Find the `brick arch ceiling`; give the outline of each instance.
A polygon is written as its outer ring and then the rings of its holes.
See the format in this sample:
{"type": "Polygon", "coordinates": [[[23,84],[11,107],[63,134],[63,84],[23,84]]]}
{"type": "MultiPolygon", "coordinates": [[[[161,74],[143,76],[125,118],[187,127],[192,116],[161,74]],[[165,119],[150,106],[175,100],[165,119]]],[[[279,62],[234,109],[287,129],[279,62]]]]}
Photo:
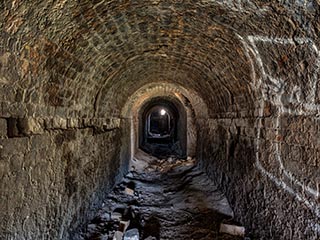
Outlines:
{"type": "Polygon", "coordinates": [[[182,87],[181,86],[167,83],[155,83],[147,84],[130,96],[121,112],[121,116],[126,118],[137,117],[140,109],[146,103],[151,99],[164,97],[162,98],[175,99],[183,104],[183,105],[188,106],[197,118],[208,118],[208,109],[202,98],[198,96],[195,92],[191,92],[182,87]]]}
{"type": "MultiPolygon", "coordinates": [[[[161,82],[176,83],[199,94],[210,108],[211,114],[228,111],[229,106],[236,105],[239,109],[253,105],[256,94],[252,88],[252,70],[240,36],[246,39],[250,36],[284,37],[288,38],[301,37],[309,37],[316,41],[319,30],[319,18],[317,1],[287,1],[280,2],[270,1],[172,1],[87,1],[83,0],[73,1],[33,1],[29,3],[21,1],[4,1],[0,3],[1,63],[1,81],[7,94],[2,100],[17,101],[39,105],[74,109],[87,116],[95,114],[95,108],[102,109],[106,103],[112,102],[114,109],[121,109],[128,98],[142,86],[151,82],[161,82]]],[[[279,48],[272,48],[270,56],[278,55],[279,48]]],[[[101,111],[101,115],[109,113],[101,111]]]]}

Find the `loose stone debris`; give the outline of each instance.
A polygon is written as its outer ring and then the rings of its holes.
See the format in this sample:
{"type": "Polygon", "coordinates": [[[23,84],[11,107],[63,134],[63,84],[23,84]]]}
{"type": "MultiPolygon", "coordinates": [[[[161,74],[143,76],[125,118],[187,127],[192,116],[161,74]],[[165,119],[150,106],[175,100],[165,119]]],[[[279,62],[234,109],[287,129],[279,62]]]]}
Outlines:
{"type": "Polygon", "coordinates": [[[222,223],[220,226],[220,231],[221,233],[225,233],[237,236],[241,236],[244,237],[245,233],[245,228],[241,226],[240,226],[225,224],[222,223]]]}
{"type": "Polygon", "coordinates": [[[121,183],[116,186],[105,201],[104,206],[98,214],[82,233],[83,240],[137,240],[141,239],[146,240],[164,240],[168,239],[173,240],[190,240],[195,239],[207,240],[211,239],[220,240],[243,239],[244,234],[233,234],[239,236],[232,236],[233,232],[223,231],[230,234],[223,233],[222,222],[230,222],[233,218],[233,212],[228,203],[226,198],[212,181],[201,171],[197,168],[195,160],[189,157],[187,160],[171,157],[167,159],[158,159],[145,154],[140,151],[136,156],[131,166],[132,171],[127,174],[121,183]]]}
{"type": "Polygon", "coordinates": [[[126,188],[125,191],[126,194],[129,195],[133,196],[134,194],[134,190],[130,189],[131,188],[126,188]]]}
{"type": "Polygon", "coordinates": [[[129,230],[125,233],[124,240],[139,240],[139,230],[135,228],[130,230],[129,230]]]}
{"type": "Polygon", "coordinates": [[[122,240],[123,238],[123,232],[119,231],[116,231],[113,237],[113,240],[122,240]]]}

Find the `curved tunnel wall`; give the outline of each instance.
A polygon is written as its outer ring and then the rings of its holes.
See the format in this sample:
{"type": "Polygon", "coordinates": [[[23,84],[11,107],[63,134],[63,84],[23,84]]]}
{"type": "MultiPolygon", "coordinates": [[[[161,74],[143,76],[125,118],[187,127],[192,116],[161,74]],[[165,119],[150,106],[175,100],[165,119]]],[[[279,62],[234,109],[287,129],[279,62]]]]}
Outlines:
{"type": "Polygon", "coordinates": [[[122,110],[122,117],[131,120],[131,150],[132,156],[139,147],[140,142],[139,137],[139,121],[142,110],[143,111],[144,107],[154,100],[159,99],[164,99],[175,104],[179,110],[181,116],[186,116],[186,129],[187,137],[181,137],[186,143],[186,154],[189,156],[194,157],[196,153],[197,140],[198,136],[198,129],[203,119],[208,117],[208,109],[202,98],[192,91],[186,89],[180,85],[167,83],[150,83],[137,90],[127,101],[122,110]]]}
{"type": "Polygon", "coordinates": [[[319,94],[318,89],[319,45],[319,1],[252,1],[148,1],[38,1],[4,1],[0,3],[0,87],[1,202],[0,229],[1,237],[32,239],[43,238],[68,239],[68,232],[91,216],[89,212],[101,204],[105,192],[125,170],[131,154],[130,119],[121,117],[128,99],[147,84],[178,85],[199,96],[207,107],[209,114],[196,117],[198,134],[197,152],[199,163],[225,190],[239,220],[246,225],[252,234],[270,239],[316,239],[319,235],[319,155],[318,132],[319,94]],[[7,186],[16,186],[16,192],[11,191],[7,186]]]}

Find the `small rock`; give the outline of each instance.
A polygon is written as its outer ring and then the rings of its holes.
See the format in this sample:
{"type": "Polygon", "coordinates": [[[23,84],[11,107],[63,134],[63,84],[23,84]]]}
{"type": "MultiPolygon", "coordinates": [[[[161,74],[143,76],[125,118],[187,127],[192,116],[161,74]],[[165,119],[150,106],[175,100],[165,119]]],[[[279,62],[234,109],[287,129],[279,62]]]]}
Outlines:
{"type": "Polygon", "coordinates": [[[134,196],[134,190],[133,190],[129,188],[125,188],[125,192],[127,195],[134,196]]]}
{"type": "Polygon", "coordinates": [[[111,219],[116,221],[120,221],[122,217],[122,214],[117,212],[113,212],[111,215],[111,219]]]}
{"type": "Polygon", "coordinates": [[[124,236],[123,240],[139,240],[139,233],[138,229],[134,228],[135,229],[131,229],[126,232],[124,236]]]}
{"type": "Polygon", "coordinates": [[[221,223],[220,227],[220,231],[221,233],[225,233],[236,236],[240,236],[244,237],[245,233],[245,228],[240,226],[225,224],[221,223]]]}
{"type": "Polygon", "coordinates": [[[113,240],[122,240],[123,236],[123,233],[120,231],[116,231],[113,237],[113,240]]]}
{"type": "Polygon", "coordinates": [[[120,221],[119,231],[124,232],[126,231],[130,224],[130,221],[120,221]]]}
{"type": "Polygon", "coordinates": [[[103,221],[110,221],[111,218],[110,213],[105,213],[101,214],[100,218],[102,222],[103,221]]]}
{"type": "Polygon", "coordinates": [[[90,231],[95,230],[97,226],[96,224],[90,224],[87,226],[87,230],[90,231]]]}
{"type": "Polygon", "coordinates": [[[130,172],[125,176],[131,178],[133,177],[133,173],[131,172],[130,172]]]}
{"type": "Polygon", "coordinates": [[[108,240],[109,238],[108,234],[107,234],[100,236],[100,240],[108,240]]]}

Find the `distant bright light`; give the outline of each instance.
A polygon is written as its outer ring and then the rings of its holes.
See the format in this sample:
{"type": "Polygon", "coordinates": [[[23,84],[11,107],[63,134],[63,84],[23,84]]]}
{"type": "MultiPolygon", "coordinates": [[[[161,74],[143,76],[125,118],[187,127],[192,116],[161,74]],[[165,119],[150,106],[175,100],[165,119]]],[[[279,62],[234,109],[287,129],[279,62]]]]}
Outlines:
{"type": "Polygon", "coordinates": [[[166,112],[163,108],[160,112],[160,113],[162,116],[166,114],[166,112]]]}

